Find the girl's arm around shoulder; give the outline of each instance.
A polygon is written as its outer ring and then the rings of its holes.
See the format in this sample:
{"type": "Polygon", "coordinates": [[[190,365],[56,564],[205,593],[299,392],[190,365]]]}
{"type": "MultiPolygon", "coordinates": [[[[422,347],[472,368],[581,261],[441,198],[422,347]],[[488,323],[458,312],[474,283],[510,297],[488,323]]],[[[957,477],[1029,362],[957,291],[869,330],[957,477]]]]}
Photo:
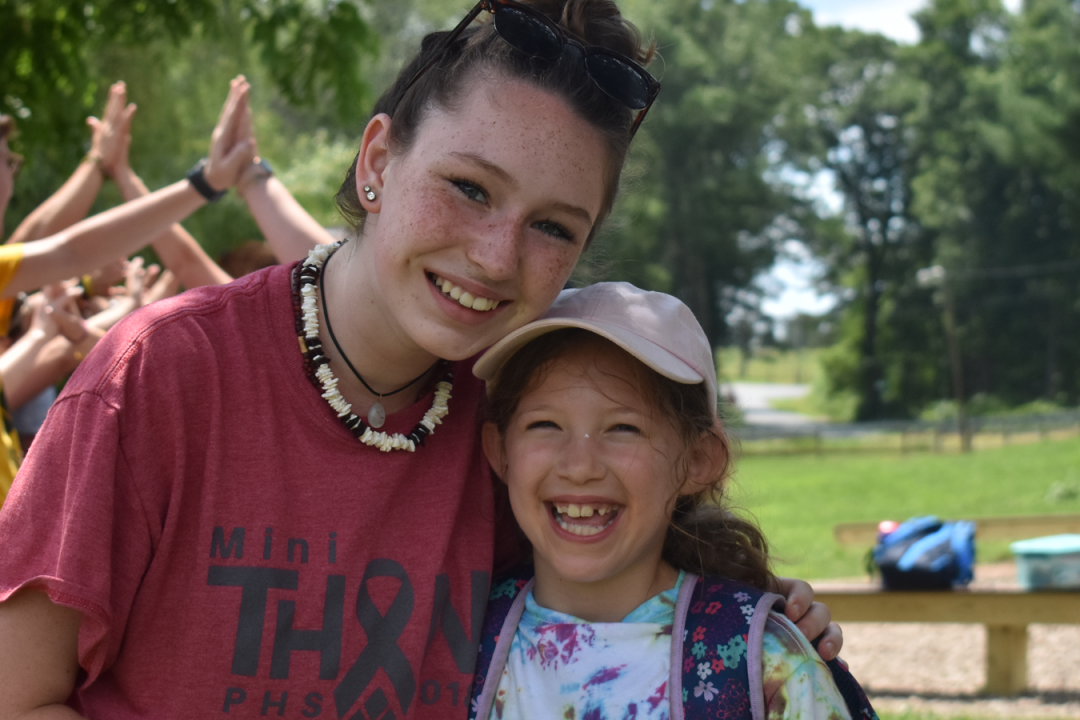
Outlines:
{"type": "Polygon", "coordinates": [[[763,683],[768,720],[850,720],[850,713],[827,665],[803,634],[783,615],[771,611],[766,622],[762,647],[763,683]]]}

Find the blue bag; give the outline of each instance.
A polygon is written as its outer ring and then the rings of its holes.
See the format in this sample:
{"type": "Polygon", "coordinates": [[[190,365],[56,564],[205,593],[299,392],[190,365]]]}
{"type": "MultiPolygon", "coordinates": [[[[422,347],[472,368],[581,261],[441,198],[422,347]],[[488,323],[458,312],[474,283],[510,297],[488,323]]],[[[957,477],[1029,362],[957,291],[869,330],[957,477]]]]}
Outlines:
{"type": "Polygon", "coordinates": [[[872,551],[872,563],[881,574],[885,588],[899,590],[937,590],[966,585],[972,580],[975,557],[975,523],[968,521],[943,521],[933,516],[913,518],[901,524],[894,530],[880,536],[872,551]]]}

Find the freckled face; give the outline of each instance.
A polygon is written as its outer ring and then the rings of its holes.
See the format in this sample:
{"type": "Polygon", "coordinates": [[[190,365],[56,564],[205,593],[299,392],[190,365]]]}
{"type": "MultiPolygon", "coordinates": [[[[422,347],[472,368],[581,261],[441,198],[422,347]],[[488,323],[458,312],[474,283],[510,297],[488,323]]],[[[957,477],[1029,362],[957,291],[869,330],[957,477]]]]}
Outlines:
{"type": "Polygon", "coordinates": [[[515,517],[533,545],[538,582],[541,577],[556,577],[563,582],[648,589],[665,570],[660,554],[677,493],[675,466],[684,446],[672,424],[638,391],[640,376],[633,364],[637,362],[607,342],[599,347],[589,344],[556,360],[538,385],[523,396],[504,436],[500,452],[492,452],[487,435],[484,444],[490,461],[506,481],[515,517]]]}
{"type": "Polygon", "coordinates": [[[368,217],[363,252],[371,257],[372,278],[384,314],[408,340],[435,356],[451,359],[468,358],[547,310],[568,279],[602,207],[607,153],[600,135],[556,96],[517,81],[478,78],[456,112],[436,110],[423,122],[413,145],[405,155],[391,158],[382,176],[384,185],[379,212],[368,217]]]}

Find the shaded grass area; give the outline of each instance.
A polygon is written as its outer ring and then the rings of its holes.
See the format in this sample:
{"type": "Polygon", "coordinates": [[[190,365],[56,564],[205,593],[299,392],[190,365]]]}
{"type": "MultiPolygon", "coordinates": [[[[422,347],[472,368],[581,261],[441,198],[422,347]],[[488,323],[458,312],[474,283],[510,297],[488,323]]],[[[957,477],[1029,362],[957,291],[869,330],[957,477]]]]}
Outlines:
{"type": "MultiPolygon", "coordinates": [[[[826,432],[817,432],[811,426],[803,434],[787,433],[757,438],[744,431],[741,443],[741,456],[822,453],[917,453],[940,452],[957,454],[961,452],[961,438],[956,432],[937,432],[932,430],[908,431],[886,427],[877,432],[864,431],[859,433],[830,435],[826,432]]],[[[1076,437],[1080,432],[1080,424],[1069,427],[1019,432],[995,432],[991,430],[976,433],[972,439],[972,446],[977,451],[998,448],[1010,445],[1039,443],[1049,440],[1060,440],[1076,437]]],[[[1080,474],[1073,483],[1080,489],[1080,474]]],[[[739,435],[737,427],[732,434],[739,435]]]]}
{"type": "MultiPolygon", "coordinates": [[[[731,495],[734,504],[754,514],[770,541],[778,573],[801,578],[855,577],[865,573],[864,560],[867,548],[840,548],[833,539],[832,527],[839,522],[902,520],[915,515],[935,514],[946,517],[963,517],[1080,512],[1080,498],[1055,496],[1053,487],[1080,479],[1080,438],[982,450],[966,455],[936,454],[873,454],[847,455],[749,456],[739,460],[731,495]]],[[[981,543],[977,550],[980,563],[1011,559],[1007,542],[981,543]]]]}
{"type": "Polygon", "coordinates": [[[821,372],[818,349],[781,350],[777,348],[760,348],[755,350],[748,361],[744,363],[741,351],[736,347],[724,347],[716,352],[718,377],[721,382],[755,382],[811,384],[817,380],[821,372]]]}
{"type": "Polygon", "coordinates": [[[783,398],[770,401],[770,405],[773,409],[794,412],[816,418],[821,418],[835,422],[852,422],[857,405],[857,397],[851,393],[839,393],[834,396],[827,396],[821,383],[815,383],[807,395],[797,398],[783,398]]]}

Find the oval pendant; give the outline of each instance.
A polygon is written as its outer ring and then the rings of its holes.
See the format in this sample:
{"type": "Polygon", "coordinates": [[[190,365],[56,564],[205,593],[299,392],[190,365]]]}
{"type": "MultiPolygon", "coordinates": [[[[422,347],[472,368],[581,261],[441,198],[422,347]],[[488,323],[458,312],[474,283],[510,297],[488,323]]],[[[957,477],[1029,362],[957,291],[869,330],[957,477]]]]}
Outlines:
{"type": "Polygon", "coordinates": [[[367,417],[367,422],[372,428],[379,429],[384,425],[386,417],[385,411],[382,405],[377,400],[369,410],[367,417]]]}

